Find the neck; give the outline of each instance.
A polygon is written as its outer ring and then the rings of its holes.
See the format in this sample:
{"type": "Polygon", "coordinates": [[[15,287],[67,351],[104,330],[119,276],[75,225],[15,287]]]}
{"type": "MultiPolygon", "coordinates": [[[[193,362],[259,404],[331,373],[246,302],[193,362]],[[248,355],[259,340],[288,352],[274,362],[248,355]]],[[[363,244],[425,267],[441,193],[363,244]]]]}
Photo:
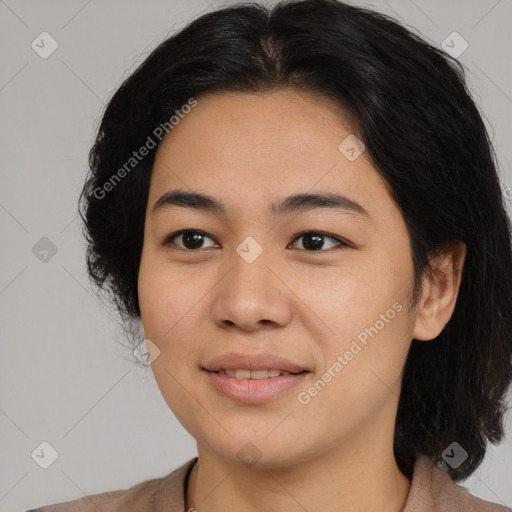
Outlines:
{"type": "Polygon", "coordinates": [[[299,510],[320,510],[327,512],[346,510],[357,512],[378,510],[382,512],[400,512],[404,508],[411,485],[410,479],[400,472],[386,435],[368,437],[359,433],[358,439],[351,438],[345,446],[329,447],[321,454],[295,464],[262,469],[247,467],[240,462],[221,457],[198,444],[198,460],[194,466],[189,477],[186,495],[186,510],[194,509],[198,512],[219,512],[228,509],[251,512],[266,509],[295,512],[299,510]]]}

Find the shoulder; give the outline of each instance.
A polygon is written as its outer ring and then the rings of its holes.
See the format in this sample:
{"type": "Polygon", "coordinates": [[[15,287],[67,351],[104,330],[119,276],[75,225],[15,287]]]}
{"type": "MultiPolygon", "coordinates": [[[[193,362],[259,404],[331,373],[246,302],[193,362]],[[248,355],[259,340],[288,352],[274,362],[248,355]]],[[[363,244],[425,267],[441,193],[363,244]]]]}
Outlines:
{"type": "Polygon", "coordinates": [[[463,487],[455,483],[447,473],[425,456],[420,456],[415,464],[410,493],[404,512],[422,511],[435,512],[512,512],[512,508],[483,500],[472,495],[463,487]]]}
{"type": "Polygon", "coordinates": [[[183,499],[184,485],[185,478],[198,458],[194,458],[164,477],[147,480],[125,489],[91,495],[70,501],[49,505],[27,511],[25,512],[96,512],[100,511],[105,512],[136,512],[140,510],[149,511],[160,510],[154,507],[162,500],[168,503],[172,500],[178,502],[183,499]]]}

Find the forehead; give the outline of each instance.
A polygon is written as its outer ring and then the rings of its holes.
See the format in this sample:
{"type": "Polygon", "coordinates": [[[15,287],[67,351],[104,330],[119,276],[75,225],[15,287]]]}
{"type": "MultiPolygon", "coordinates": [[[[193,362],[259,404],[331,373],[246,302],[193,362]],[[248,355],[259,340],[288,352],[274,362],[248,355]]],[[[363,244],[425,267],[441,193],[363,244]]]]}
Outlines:
{"type": "Polygon", "coordinates": [[[148,207],[152,206],[166,191],[177,188],[203,192],[211,196],[224,198],[224,202],[247,209],[250,205],[266,211],[271,200],[294,194],[327,190],[349,196],[369,210],[378,205],[391,211],[394,207],[380,175],[369,162],[364,151],[355,159],[349,159],[344,151],[346,144],[352,143],[355,131],[338,105],[327,99],[316,99],[294,90],[283,90],[265,94],[220,93],[210,94],[197,98],[197,104],[164,138],[158,149],[153,169],[148,207]]]}

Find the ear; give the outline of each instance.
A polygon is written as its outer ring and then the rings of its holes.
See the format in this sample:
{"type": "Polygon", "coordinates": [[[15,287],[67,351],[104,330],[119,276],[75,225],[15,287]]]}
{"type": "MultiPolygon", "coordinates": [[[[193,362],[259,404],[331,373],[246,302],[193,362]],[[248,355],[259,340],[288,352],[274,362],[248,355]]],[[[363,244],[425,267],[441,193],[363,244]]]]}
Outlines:
{"type": "Polygon", "coordinates": [[[465,243],[459,240],[452,240],[444,245],[443,250],[430,260],[432,272],[425,275],[422,282],[422,296],[417,306],[413,334],[413,338],[425,341],[433,339],[439,335],[452,316],[455,306],[461,281],[463,268],[467,250],[465,243]]]}

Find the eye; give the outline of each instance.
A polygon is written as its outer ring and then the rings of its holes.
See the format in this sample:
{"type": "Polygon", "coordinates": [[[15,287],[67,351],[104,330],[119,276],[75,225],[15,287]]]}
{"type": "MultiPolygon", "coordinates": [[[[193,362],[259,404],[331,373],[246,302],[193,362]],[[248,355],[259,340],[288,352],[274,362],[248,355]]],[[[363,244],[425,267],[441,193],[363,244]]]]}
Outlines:
{"type": "Polygon", "coordinates": [[[163,242],[162,241],[162,246],[167,246],[173,244],[185,250],[195,250],[205,248],[209,248],[204,246],[204,239],[208,238],[213,241],[213,239],[205,233],[201,231],[195,230],[183,230],[172,234],[165,238],[163,242]],[[175,244],[174,239],[179,239],[180,237],[182,240],[181,245],[175,244]]]}
{"type": "MultiPolygon", "coordinates": [[[[303,248],[309,252],[321,250],[325,240],[333,241],[338,244],[339,247],[349,247],[348,243],[336,237],[330,235],[326,233],[317,231],[308,231],[298,234],[294,240],[294,241],[303,238],[303,248]]],[[[332,244],[331,247],[327,247],[332,249],[332,244]]]]}

